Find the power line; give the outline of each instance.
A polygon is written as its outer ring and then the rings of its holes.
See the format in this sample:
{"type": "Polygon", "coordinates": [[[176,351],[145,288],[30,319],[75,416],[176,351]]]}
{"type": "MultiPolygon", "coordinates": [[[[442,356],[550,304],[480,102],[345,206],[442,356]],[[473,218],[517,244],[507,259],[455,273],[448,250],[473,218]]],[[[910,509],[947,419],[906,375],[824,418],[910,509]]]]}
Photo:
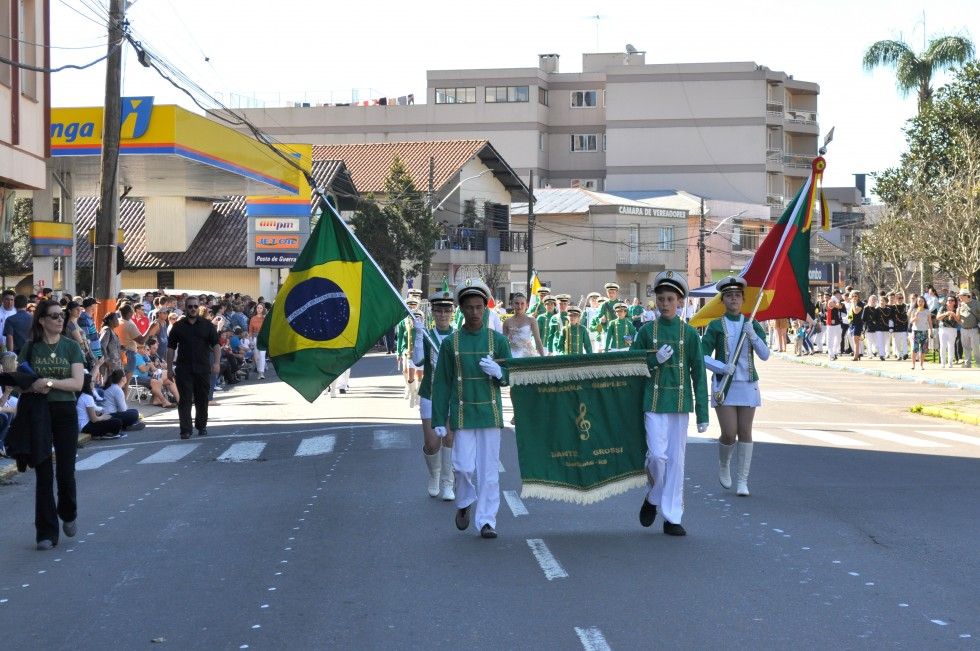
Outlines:
{"type": "Polygon", "coordinates": [[[60,50],[80,50],[93,49],[105,47],[105,43],[100,42],[96,44],[83,46],[56,46],[47,44],[37,43],[18,38],[5,34],[0,34],[0,38],[2,38],[25,45],[60,50]]]}
{"type": "Polygon", "coordinates": [[[68,69],[83,70],[103,61],[107,59],[111,53],[120,47],[120,44],[116,44],[111,51],[95,60],[83,65],[67,64],[54,68],[45,68],[14,61],[5,57],[0,56],[0,63],[7,64],[17,68],[44,73],[56,73],[68,69]]]}
{"type": "Polygon", "coordinates": [[[60,3],[83,18],[103,28],[107,27],[108,23],[108,19],[101,22],[92,17],[73,6],[66,0],[59,0],[60,3]]]}

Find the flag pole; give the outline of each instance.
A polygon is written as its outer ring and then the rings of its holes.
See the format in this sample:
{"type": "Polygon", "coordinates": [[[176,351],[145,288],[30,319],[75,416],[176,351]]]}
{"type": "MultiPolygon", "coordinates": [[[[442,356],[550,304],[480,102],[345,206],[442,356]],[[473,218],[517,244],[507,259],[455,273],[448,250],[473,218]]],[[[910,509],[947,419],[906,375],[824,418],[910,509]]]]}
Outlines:
{"type": "MultiPolygon", "coordinates": [[[[327,197],[326,193],[316,184],[316,180],[310,175],[304,172],[308,182],[321,203],[326,205],[344,228],[352,239],[358,245],[375,269],[385,281],[391,291],[397,298],[409,317],[412,317],[412,311],[407,305],[406,300],[394,286],[371,254],[356,236],[350,227],[343,219],[332,203],[327,197]]],[[[430,344],[434,349],[438,347],[432,339],[427,328],[423,328],[423,334],[430,344]]]]}
{"type": "MultiPolygon", "coordinates": [[[[765,288],[788,238],[789,229],[784,228],[781,238],[759,289],[758,295],[747,323],[751,323],[755,318],[765,294],[765,288]]],[[[811,173],[801,193],[805,198],[803,203],[797,203],[795,208],[796,212],[791,216],[790,223],[796,222],[801,209],[810,210],[815,196],[815,170],[811,166],[811,173]]],[[[719,393],[715,396],[717,404],[721,405],[733,380],[734,373],[726,376],[719,393]]],[[[740,335],[732,358],[736,364],[745,341],[746,337],[744,328],[740,335]]],[[[826,153],[826,142],[820,151],[821,155],[826,153]]]]}

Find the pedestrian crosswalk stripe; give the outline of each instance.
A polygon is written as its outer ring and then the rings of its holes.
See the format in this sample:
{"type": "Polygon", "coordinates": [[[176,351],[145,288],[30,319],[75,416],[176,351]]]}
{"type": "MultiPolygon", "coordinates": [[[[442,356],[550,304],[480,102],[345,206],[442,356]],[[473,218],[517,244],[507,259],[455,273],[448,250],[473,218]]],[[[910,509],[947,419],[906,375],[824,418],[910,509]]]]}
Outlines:
{"type": "Polygon", "coordinates": [[[97,452],[83,460],[76,463],[75,470],[80,471],[96,469],[132,451],[134,448],[131,447],[97,452]]]}
{"type": "Polygon", "coordinates": [[[580,640],[584,651],[611,651],[611,648],[606,641],[600,629],[593,627],[584,628],[580,627],[575,627],[575,631],[580,640]]]}
{"type": "Polygon", "coordinates": [[[516,491],[503,491],[504,497],[510,509],[515,517],[526,515],[529,513],[525,505],[521,499],[517,494],[516,491]]]}
{"type": "Polygon", "coordinates": [[[921,434],[929,436],[957,442],[980,446],[980,437],[972,436],[960,433],[945,431],[938,431],[916,430],[921,434]]]}
{"type": "Polygon", "coordinates": [[[253,441],[233,443],[228,449],[217,458],[218,461],[225,462],[240,462],[254,460],[258,458],[266,446],[266,443],[253,441]]]}
{"type": "Polygon", "coordinates": [[[372,449],[406,449],[410,447],[409,438],[406,432],[397,432],[385,430],[375,430],[373,433],[373,440],[372,449]]]}
{"type": "Polygon", "coordinates": [[[767,389],[764,394],[764,399],[779,402],[807,402],[830,403],[840,403],[841,401],[835,398],[828,396],[803,390],[791,389],[767,389]]]}
{"type": "Polygon", "coordinates": [[[191,444],[178,444],[168,445],[152,455],[138,462],[142,464],[170,463],[178,461],[200,446],[199,442],[191,444]]]}
{"type": "Polygon", "coordinates": [[[296,451],[294,456],[313,456],[331,453],[334,449],[336,440],[334,435],[326,435],[322,436],[307,438],[303,439],[296,451]]]}
{"type": "Polygon", "coordinates": [[[567,578],[568,574],[557,560],[552,554],[542,539],[525,539],[539,565],[549,581],[559,578],[567,578]]]}
{"type": "Polygon", "coordinates": [[[861,435],[884,440],[900,444],[911,447],[930,448],[936,448],[949,447],[947,444],[926,440],[882,430],[870,429],[854,430],[861,435]]]}
{"type": "Polygon", "coordinates": [[[770,443],[777,443],[784,444],[789,442],[777,436],[775,436],[765,431],[752,429],[752,436],[753,442],[770,443]]]}
{"type": "Polygon", "coordinates": [[[825,442],[833,445],[859,447],[866,447],[870,445],[869,443],[823,430],[811,429],[802,429],[786,428],[786,430],[803,437],[811,438],[825,442]]]}

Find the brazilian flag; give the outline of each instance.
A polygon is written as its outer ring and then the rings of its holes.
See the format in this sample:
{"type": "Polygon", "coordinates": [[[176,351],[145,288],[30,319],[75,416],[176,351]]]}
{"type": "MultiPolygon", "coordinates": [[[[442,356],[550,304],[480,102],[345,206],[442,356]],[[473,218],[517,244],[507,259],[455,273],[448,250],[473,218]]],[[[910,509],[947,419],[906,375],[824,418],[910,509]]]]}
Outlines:
{"type": "Polygon", "coordinates": [[[322,216],[280,290],[259,334],[258,347],[267,351],[279,377],[299,392],[307,401],[312,402],[340,375],[361,357],[407,313],[399,296],[359,242],[341,222],[330,206],[325,206],[322,216]]]}

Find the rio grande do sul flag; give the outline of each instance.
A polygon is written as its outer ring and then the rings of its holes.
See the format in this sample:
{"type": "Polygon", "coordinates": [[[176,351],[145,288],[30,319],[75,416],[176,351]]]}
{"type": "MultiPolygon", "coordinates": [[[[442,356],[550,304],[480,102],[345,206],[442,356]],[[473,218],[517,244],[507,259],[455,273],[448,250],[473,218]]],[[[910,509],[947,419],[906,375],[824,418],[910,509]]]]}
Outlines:
{"type": "Polygon", "coordinates": [[[307,401],[312,402],[341,374],[349,368],[407,313],[397,294],[363,248],[330,207],[325,207],[322,215],[307,243],[278,293],[271,312],[266,318],[258,338],[258,347],[267,351],[279,377],[299,392],[307,401]]]}
{"type": "MultiPolygon", "coordinates": [[[[812,161],[810,176],[763,241],[753,257],[739,275],[747,281],[742,311],[749,318],[758,302],[755,318],[761,321],[779,318],[803,318],[813,310],[809,291],[810,235],[815,206],[820,200],[819,183],[826,164],[821,156],[812,161]]],[[[713,320],[724,315],[726,311],[719,295],[715,295],[694,316],[689,323],[696,327],[705,326],[713,320]]]]}

